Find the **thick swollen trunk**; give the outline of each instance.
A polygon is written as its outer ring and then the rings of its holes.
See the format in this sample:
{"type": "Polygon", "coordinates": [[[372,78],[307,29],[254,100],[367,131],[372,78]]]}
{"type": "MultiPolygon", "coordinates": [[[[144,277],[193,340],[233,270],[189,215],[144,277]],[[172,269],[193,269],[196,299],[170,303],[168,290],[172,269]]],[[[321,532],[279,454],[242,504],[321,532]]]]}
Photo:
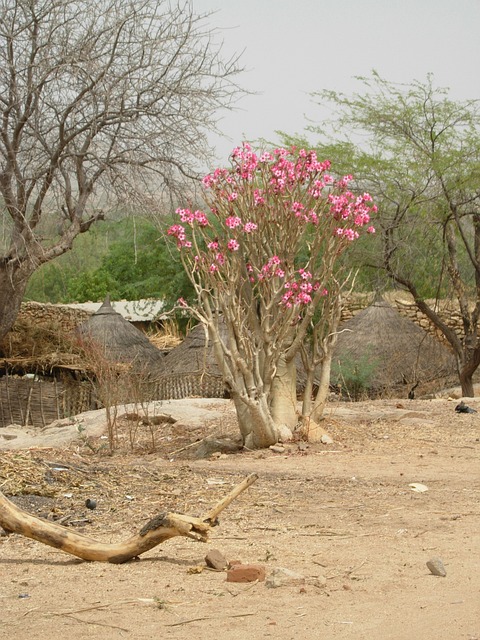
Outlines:
{"type": "Polygon", "coordinates": [[[2,340],[12,327],[19,313],[28,279],[20,270],[12,270],[9,265],[0,260],[0,340],[2,340]]]}
{"type": "Polygon", "coordinates": [[[256,400],[250,399],[245,401],[237,394],[232,395],[236,410],[238,422],[244,445],[247,449],[255,449],[266,448],[278,442],[279,436],[279,431],[273,420],[265,397],[263,396],[256,400]]]}
{"type": "Polygon", "coordinates": [[[319,441],[325,432],[320,423],[323,418],[323,414],[329,391],[332,356],[331,350],[323,358],[318,388],[315,399],[312,398],[312,381],[308,379],[302,406],[302,429],[306,439],[310,442],[314,442],[319,441]]]}
{"type": "Polygon", "coordinates": [[[288,363],[283,355],[277,365],[277,369],[272,388],[271,411],[273,421],[277,425],[284,425],[291,429],[295,428],[298,422],[296,388],[296,366],[295,361],[289,361],[288,363]]]}

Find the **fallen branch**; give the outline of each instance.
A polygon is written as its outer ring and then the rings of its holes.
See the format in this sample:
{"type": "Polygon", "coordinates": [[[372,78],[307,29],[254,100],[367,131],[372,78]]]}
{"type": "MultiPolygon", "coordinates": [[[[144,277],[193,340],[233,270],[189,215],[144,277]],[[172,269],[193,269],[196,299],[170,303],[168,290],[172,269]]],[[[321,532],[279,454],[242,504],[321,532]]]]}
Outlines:
{"type": "Polygon", "coordinates": [[[218,514],[224,509],[241,493],[257,480],[257,474],[250,474],[202,518],[198,518],[174,513],[165,513],[157,515],[143,526],[139,533],[122,543],[102,543],[60,525],[33,516],[16,506],[0,492],[0,524],[7,533],[16,533],[43,543],[85,560],[120,564],[138,556],[171,538],[178,536],[185,536],[198,541],[206,542],[210,528],[215,525],[218,514]]]}

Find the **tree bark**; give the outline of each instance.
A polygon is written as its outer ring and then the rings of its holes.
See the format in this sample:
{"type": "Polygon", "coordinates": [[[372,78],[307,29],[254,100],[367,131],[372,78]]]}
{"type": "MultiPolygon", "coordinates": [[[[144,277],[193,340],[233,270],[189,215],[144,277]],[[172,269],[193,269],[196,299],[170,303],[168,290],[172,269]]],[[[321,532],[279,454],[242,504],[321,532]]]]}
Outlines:
{"type": "Polygon", "coordinates": [[[475,396],[473,380],[473,374],[477,368],[476,366],[472,372],[472,367],[466,365],[460,369],[459,374],[459,380],[461,385],[462,395],[464,397],[473,397],[475,396]]]}
{"type": "Polygon", "coordinates": [[[282,355],[277,365],[277,369],[275,377],[273,381],[272,390],[271,412],[274,423],[278,425],[285,425],[292,430],[298,422],[296,388],[296,365],[295,360],[286,361],[285,355],[282,355]]]}
{"type": "Polygon", "coordinates": [[[123,563],[151,549],[165,541],[176,536],[185,536],[198,541],[206,542],[210,528],[215,525],[218,514],[224,509],[242,492],[255,482],[258,477],[256,474],[251,474],[237,486],[211,510],[202,519],[175,513],[162,513],[150,520],[136,535],[121,543],[102,543],[57,524],[33,516],[16,506],[0,492],[0,524],[7,533],[17,533],[58,549],[87,561],[97,561],[118,564],[123,563]]]}
{"type": "Polygon", "coordinates": [[[0,341],[5,337],[12,327],[19,313],[27,282],[26,278],[16,270],[4,261],[0,260],[0,341]]]}
{"type": "Polygon", "coordinates": [[[247,449],[256,449],[265,448],[277,443],[279,438],[279,432],[270,414],[265,397],[262,397],[257,400],[241,398],[238,394],[231,394],[236,410],[238,422],[244,445],[247,449]]]}

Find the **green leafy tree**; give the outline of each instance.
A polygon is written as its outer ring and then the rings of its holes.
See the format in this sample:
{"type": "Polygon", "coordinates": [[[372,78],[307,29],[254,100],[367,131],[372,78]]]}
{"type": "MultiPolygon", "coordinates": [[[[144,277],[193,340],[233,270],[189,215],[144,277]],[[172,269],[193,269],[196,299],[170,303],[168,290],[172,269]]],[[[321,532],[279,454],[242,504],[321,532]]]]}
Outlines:
{"type": "Polygon", "coordinates": [[[332,130],[325,126],[311,127],[310,131],[321,136],[320,151],[330,148],[333,158],[341,164],[348,161],[355,174],[357,187],[368,190],[374,197],[379,209],[376,253],[362,258],[373,268],[382,270],[395,285],[410,292],[417,306],[443,334],[456,356],[459,379],[464,396],[473,396],[472,376],[480,363],[480,345],[478,337],[480,305],[480,101],[455,102],[448,97],[448,90],[435,87],[431,76],[424,82],[415,81],[408,85],[399,85],[383,79],[374,71],[371,78],[361,78],[362,90],[351,97],[328,90],[313,94],[314,100],[323,105],[327,103],[337,108],[332,130]],[[435,304],[430,304],[427,298],[433,295],[455,299],[461,314],[463,330],[461,335],[444,322],[435,304]]]}
{"type": "Polygon", "coordinates": [[[122,230],[119,238],[112,243],[102,259],[99,268],[86,271],[70,279],[67,286],[67,298],[78,302],[102,300],[108,294],[114,299],[129,299],[156,298],[164,300],[167,308],[173,306],[179,297],[191,295],[192,287],[182,268],[178,255],[166,242],[163,232],[150,222],[140,219],[129,219],[117,224],[122,230]]]}

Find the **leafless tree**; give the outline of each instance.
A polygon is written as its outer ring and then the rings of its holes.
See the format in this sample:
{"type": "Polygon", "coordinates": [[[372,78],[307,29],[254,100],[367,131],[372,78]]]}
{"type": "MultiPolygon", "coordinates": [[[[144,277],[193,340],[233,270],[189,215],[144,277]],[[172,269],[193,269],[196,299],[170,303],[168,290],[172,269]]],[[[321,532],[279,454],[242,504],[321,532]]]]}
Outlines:
{"type": "Polygon", "coordinates": [[[75,237],[85,232],[111,208],[136,197],[159,202],[197,172],[208,157],[207,132],[215,129],[220,108],[231,108],[241,92],[235,81],[240,69],[237,57],[225,59],[214,29],[208,26],[207,15],[196,15],[189,1],[176,5],[165,0],[0,0],[0,207],[4,237],[0,244],[0,339],[10,329],[18,313],[28,279],[39,266],[70,250],[75,237]],[[46,220],[55,221],[56,234],[47,231],[46,220]]]}

